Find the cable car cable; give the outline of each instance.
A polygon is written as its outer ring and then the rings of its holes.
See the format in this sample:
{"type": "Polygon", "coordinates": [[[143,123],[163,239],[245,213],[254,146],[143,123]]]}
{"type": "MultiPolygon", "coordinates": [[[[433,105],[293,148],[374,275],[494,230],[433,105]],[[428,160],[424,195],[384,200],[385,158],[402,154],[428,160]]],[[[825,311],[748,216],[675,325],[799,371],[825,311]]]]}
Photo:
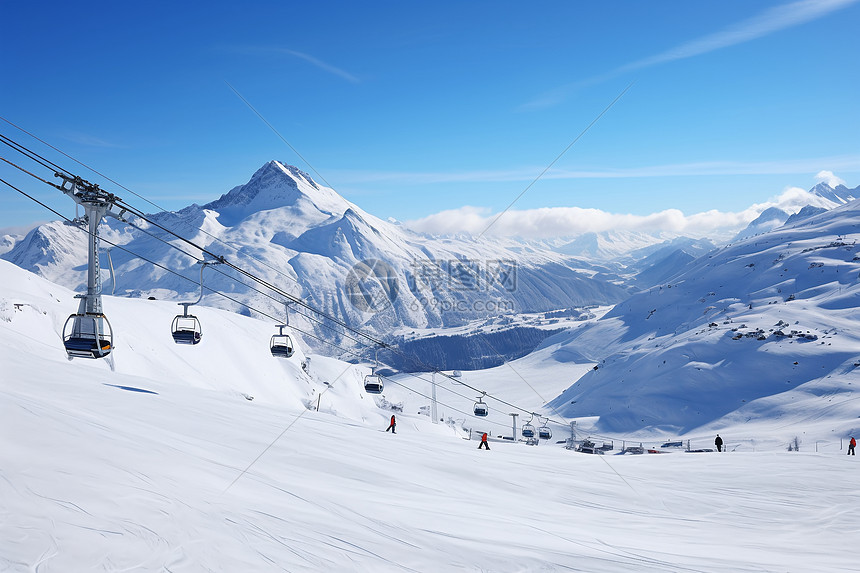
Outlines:
{"type": "MultiPolygon", "coordinates": [[[[300,305],[305,307],[324,316],[333,320],[340,325],[350,331],[360,335],[370,340],[375,341],[380,347],[387,348],[400,355],[405,357],[409,357],[407,355],[398,349],[389,345],[355,329],[351,327],[345,323],[334,318],[324,313],[320,313],[315,309],[311,307],[299,299],[300,300],[295,300],[291,295],[290,298],[293,302],[298,302],[300,305]]],[[[154,225],[168,233],[182,240],[193,247],[200,250],[204,253],[208,253],[215,258],[219,258],[218,255],[210,252],[206,249],[200,247],[191,241],[180,236],[176,233],[153,221],[152,221],[144,215],[140,213],[133,207],[129,205],[123,201],[124,204],[120,204],[120,207],[124,208],[134,215],[149,223],[154,225]]],[[[277,292],[284,292],[270,284],[266,281],[262,281],[257,277],[250,273],[232,264],[228,263],[230,267],[260,283],[270,287],[277,292]]],[[[258,313],[271,318],[269,315],[240,302],[235,299],[217,291],[213,291],[213,289],[207,289],[211,292],[217,292],[229,300],[253,310],[258,313]]],[[[436,370],[441,376],[446,377],[457,383],[467,387],[475,391],[479,391],[479,390],[459,380],[457,380],[440,371],[436,370]]],[[[56,187],[57,186],[41,178],[18,166],[13,163],[6,161],[7,162],[46,184],[56,187]]],[[[521,411],[529,413],[527,411],[503,400],[498,399],[494,396],[482,391],[486,395],[502,403],[521,410],[521,411]]],[[[132,252],[127,249],[120,247],[121,249],[150,263],[165,269],[165,270],[169,270],[164,267],[132,252]]],[[[308,335],[315,339],[328,343],[328,342],[316,336],[314,336],[304,332],[300,329],[295,329],[308,335]]],[[[158,237],[151,233],[147,233],[165,243],[175,247],[175,246],[159,237],[158,237]]],[[[68,220],[67,218],[61,215],[52,209],[48,209],[65,219],[68,220]]],[[[144,230],[135,225],[131,225],[142,231],[144,230]]],[[[66,171],[55,164],[54,165],[62,171],[66,171]]],[[[187,280],[191,280],[183,275],[179,275],[187,280]]],[[[346,336],[353,340],[358,343],[356,339],[346,336]]],[[[36,201],[41,205],[45,206],[43,203],[36,201]]],[[[105,241],[110,244],[114,244],[109,241],[105,241]]],[[[342,350],[346,350],[341,347],[337,346],[342,350]]],[[[244,285],[250,288],[253,288],[248,285],[244,285]]],[[[12,187],[20,192],[22,192],[16,188],[12,187]]],[[[33,198],[25,194],[29,198],[33,199],[33,198]]],[[[97,173],[98,172],[90,168],[90,169],[97,173]]],[[[348,352],[351,354],[356,354],[352,352],[348,352]]],[[[54,147],[46,143],[48,145],[53,148],[54,147]]],[[[81,164],[88,168],[85,164],[81,164]]],[[[194,256],[188,253],[186,252],[190,256],[194,256]]],[[[310,319],[307,315],[303,315],[305,316],[310,319]]],[[[256,289],[253,289],[258,291],[259,293],[260,291],[256,289]]],[[[74,159],[69,156],[73,161],[74,159]]],[[[68,155],[62,152],[64,155],[68,155]]],[[[180,249],[181,252],[185,252],[180,249]]],[[[260,294],[266,294],[261,292],[260,294]]],[[[48,167],[43,164],[43,166],[48,167]]],[[[1,119],[6,119],[4,118],[0,118],[1,119]]],[[[4,183],[8,183],[4,181],[4,183]]]]}
{"type": "MultiPolygon", "coordinates": [[[[166,209],[118,182],[106,175],[100,172],[40,138],[34,134],[15,124],[4,117],[0,116],[0,120],[5,122],[54,150],[58,152],[108,181],[127,191],[137,197],[155,207],[162,212],[169,213],[166,209]]],[[[294,278],[273,266],[269,265],[260,258],[250,255],[253,258],[268,268],[301,286],[299,282],[294,278]]],[[[240,249],[228,243],[222,239],[200,228],[200,231],[217,241],[229,247],[238,253],[240,249]]],[[[61,171],[71,174],[47,159],[28,149],[33,154],[54,166],[61,171]]],[[[22,148],[27,149],[27,148],[21,145],[22,148]]]]}
{"type": "Polygon", "coordinates": [[[548,405],[550,409],[554,411],[559,417],[564,418],[564,416],[543,397],[507,360],[505,360],[501,353],[491,344],[487,336],[479,332],[478,335],[479,339],[485,343],[490,349],[494,353],[503,360],[503,364],[509,368],[540,398],[544,405],[548,405]]]}
{"type": "MultiPolygon", "coordinates": [[[[191,282],[195,281],[161,264],[151,260],[109,240],[103,239],[107,243],[137,258],[191,282]]],[[[360,354],[298,328],[290,326],[290,328],[325,344],[362,359],[364,357],[360,354]]],[[[1,178],[0,181],[68,222],[73,223],[70,219],[1,178]]],[[[243,303],[215,289],[203,286],[208,290],[269,318],[276,320],[272,316],[253,307],[243,303]]],[[[428,399],[432,398],[390,377],[378,375],[383,378],[409,391],[428,399]]],[[[448,404],[437,400],[437,402],[445,407],[468,416],[472,415],[448,404]]],[[[414,373],[403,372],[402,375],[409,376],[425,382],[431,382],[414,373]]],[[[440,388],[466,399],[470,398],[443,386],[440,388]]],[[[492,420],[486,420],[491,423],[502,426],[507,426],[492,420]]],[[[90,231],[81,229],[88,233],[90,231]]]]}
{"type": "MultiPolygon", "coordinates": [[[[198,284],[195,280],[161,264],[151,260],[105,238],[101,238],[102,241],[152,265],[186,280],[198,284]]],[[[73,220],[0,177],[1,182],[31,200],[38,204],[70,224],[89,234],[89,231],[76,225],[73,220]]],[[[278,319],[261,310],[255,308],[210,287],[203,287],[213,294],[217,294],[225,298],[274,321],[278,319]]],[[[364,356],[294,326],[290,328],[323,343],[336,348],[346,353],[351,354],[359,358],[364,356]]],[[[49,182],[41,180],[49,185],[53,185],[49,182]]]]}
{"type": "MultiPolygon", "coordinates": [[[[350,326],[344,322],[324,312],[317,310],[301,299],[284,291],[278,287],[235,265],[225,260],[223,256],[218,255],[196,244],[192,241],[153,221],[140,212],[135,208],[124,201],[118,200],[117,205],[122,208],[141,219],[161,229],[202,252],[220,260],[231,268],[278,293],[301,306],[306,308],[334,322],[347,330],[356,334],[368,340],[401,356],[408,358],[413,358],[401,350],[382,341],[374,336],[369,335],[350,326]]],[[[428,371],[437,373],[455,383],[459,384],[477,392],[485,392],[470,385],[426,364],[422,361],[418,359],[418,364],[424,366],[429,366],[428,371]]],[[[484,394],[489,398],[525,413],[531,414],[532,412],[488,393],[484,394]]],[[[222,293],[218,293],[229,300],[253,310],[265,316],[270,316],[222,293]]],[[[49,185],[56,186],[37,176],[19,167],[23,171],[24,171],[43,182],[49,185]]],[[[322,339],[316,336],[311,336],[312,338],[323,341],[322,339]]],[[[161,266],[156,263],[147,260],[147,262],[161,266]]],[[[119,247],[123,250],[130,252],[126,249],[119,247]]],[[[182,277],[189,281],[187,277],[182,277]]],[[[13,188],[21,192],[17,188],[13,188]]]]}
{"type": "MultiPolygon", "coordinates": [[[[196,260],[200,260],[189,252],[140,226],[131,221],[125,221],[127,224],[172,248],[196,260]]],[[[231,280],[236,282],[259,294],[279,303],[283,303],[283,301],[245,282],[238,278],[230,276],[216,266],[212,270],[231,280]]],[[[363,344],[359,340],[341,332],[336,331],[334,327],[310,315],[294,310],[296,314],[306,317],[309,320],[318,324],[323,328],[327,328],[359,344],[363,344]]]]}
{"type": "MultiPolygon", "coordinates": [[[[481,392],[486,396],[511,407],[519,410],[525,413],[531,413],[531,412],[492,395],[454,378],[442,372],[436,370],[440,375],[451,380],[456,383],[471,389],[471,390],[481,392]]],[[[106,239],[102,239],[107,243],[117,247],[126,252],[149,263],[162,269],[177,275],[191,282],[197,282],[168,268],[165,266],[150,260],[122,246],[116,244],[106,239]]],[[[272,316],[223,293],[209,287],[203,287],[207,290],[212,293],[218,294],[227,299],[269,318],[276,320],[272,316]]],[[[309,336],[314,339],[353,355],[356,356],[361,356],[360,354],[353,352],[319,337],[306,332],[301,329],[293,327],[297,331],[309,336]]],[[[4,180],[0,180],[19,192],[43,206],[67,221],[71,223],[72,221],[55,210],[48,207],[39,201],[10,184],[4,180]]],[[[384,348],[388,348],[402,356],[410,357],[403,352],[384,343],[379,344],[384,348]]],[[[466,396],[454,392],[450,389],[443,386],[442,389],[468,399],[466,396]]],[[[203,250],[191,241],[183,238],[185,242],[198,249],[203,250]]],[[[34,175],[32,175],[48,185],[52,184],[34,175]]],[[[353,332],[357,330],[347,326],[347,329],[353,332]]],[[[170,234],[176,236],[176,234],[164,229],[170,234]]],[[[422,379],[411,373],[405,373],[416,377],[422,379]]],[[[164,242],[162,238],[155,237],[164,242]]],[[[140,228],[135,225],[131,225],[136,228],[140,228]]],[[[365,338],[371,338],[367,336],[365,338]]]]}
{"type": "MultiPolygon", "coordinates": [[[[432,400],[432,398],[421,392],[411,388],[389,377],[382,376],[389,382],[404,388],[407,390],[425,398],[432,400]]],[[[462,414],[468,417],[475,417],[470,413],[459,409],[443,402],[436,400],[436,402],[444,407],[462,414]]],[[[508,428],[509,426],[496,421],[487,419],[486,422],[508,428]]]]}
{"type": "Polygon", "coordinates": [[[278,293],[285,298],[332,321],[346,329],[376,344],[389,348],[387,344],[375,337],[351,327],[346,323],[327,313],[314,308],[305,301],[244,269],[228,261],[224,257],[196,244],[192,241],[174,232],[160,224],[148,218],[133,207],[122,201],[117,204],[127,209],[130,213],[170,234],[215,259],[219,260],[226,266],[278,293]]]}
{"type": "MultiPolygon", "coordinates": [[[[313,312],[331,320],[345,329],[373,342],[383,348],[386,348],[399,355],[407,358],[411,358],[401,350],[350,326],[346,323],[326,313],[320,311],[312,307],[304,301],[261,279],[239,267],[225,260],[223,257],[216,254],[186,238],[179,235],[175,232],[152,220],[147,217],[137,209],[124,201],[118,200],[118,205],[137,217],[159,228],[205,254],[208,254],[215,259],[219,259],[227,265],[242,274],[280,294],[313,312]]],[[[481,391],[436,369],[418,360],[419,365],[429,367],[428,370],[433,371],[458,383],[475,391],[481,391]]],[[[513,405],[490,394],[486,394],[490,397],[502,403],[520,410],[526,413],[531,413],[526,410],[513,405]]],[[[31,174],[32,176],[49,185],[55,186],[49,182],[35,175],[31,174]]],[[[74,159],[63,152],[46,143],[46,144],[74,160],[74,159]]],[[[84,166],[101,175],[99,172],[81,163],[84,166]]],[[[160,238],[159,239],[168,244],[171,244],[160,238]]],[[[20,167],[16,166],[23,171],[28,172],[20,167]]],[[[0,117],[9,123],[5,118],[0,117]]]]}
{"type": "MultiPolygon", "coordinates": [[[[151,260],[105,238],[101,238],[102,241],[150,264],[154,266],[188,281],[198,284],[195,280],[185,276],[178,272],[161,264],[151,260]]],[[[0,183],[4,184],[53,213],[68,223],[77,227],[72,220],[54,209],[5,180],[0,177],[0,183]]],[[[278,319],[265,312],[248,305],[220,291],[204,286],[204,288],[214,294],[217,294],[225,298],[274,321],[278,319]]],[[[360,358],[364,356],[296,327],[292,326],[290,328],[305,335],[342,351],[360,358]]],[[[81,229],[81,230],[89,234],[89,230],[81,229]]]]}
{"type": "Polygon", "coordinates": [[[28,148],[6,136],[0,133],[0,141],[10,147],[46,168],[52,171],[59,171],[71,176],[72,174],[28,148]]]}

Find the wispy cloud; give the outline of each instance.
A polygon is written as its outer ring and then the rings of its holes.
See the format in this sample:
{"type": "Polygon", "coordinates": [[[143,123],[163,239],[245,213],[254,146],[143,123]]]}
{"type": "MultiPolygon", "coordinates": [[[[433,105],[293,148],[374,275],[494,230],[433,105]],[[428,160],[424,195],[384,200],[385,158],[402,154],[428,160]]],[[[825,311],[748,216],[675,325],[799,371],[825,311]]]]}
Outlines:
{"type": "Polygon", "coordinates": [[[857,2],[857,0],[803,0],[769,9],[754,17],[717,32],[681,45],[664,52],[619,68],[621,72],[697,56],[760,38],[781,30],[796,26],[820,18],[857,2]]]}
{"type": "Polygon", "coordinates": [[[304,61],[324,71],[339,77],[353,83],[360,83],[359,78],[352,74],[340,68],[330,64],[306,53],[282,47],[264,46],[245,46],[243,47],[233,47],[228,50],[237,53],[263,55],[261,54],[274,55],[281,55],[299,59],[304,61]]]}
{"type": "Polygon", "coordinates": [[[62,138],[72,143],[91,147],[114,148],[123,148],[124,146],[103,139],[92,135],[80,132],[64,132],[57,135],[62,138]]]}
{"type": "Polygon", "coordinates": [[[575,89],[617,77],[629,72],[657,65],[694,57],[732,46],[744,43],[826,16],[835,11],[856,3],[859,0],[802,0],[768,9],[753,17],[713,33],[677,46],[658,54],[629,63],[602,74],[552,90],[523,105],[522,109],[532,109],[545,108],[562,102],[575,89]]]}
{"type": "MultiPolygon", "coordinates": [[[[804,174],[817,172],[823,164],[829,166],[834,170],[845,171],[860,171],[860,155],[850,155],[751,162],[733,161],[717,161],[616,168],[602,168],[575,170],[555,169],[549,171],[541,178],[556,180],[638,178],[694,176],[735,175],[804,174]]],[[[331,175],[347,184],[385,183],[411,185],[418,184],[514,182],[531,181],[541,169],[541,167],[500,170],[483,170],[455,172],[358,171],[354,170],[330,170],[331,175]]],[[[823,178],[828,172],[821,172],[818,176],[823,178]]]]}
{"type": "Polygon", "coordinates": [[[283,52],[303,60],[323,70],[343,78],[353,83],[358,83],[359,79],[355,76],[341,69],[320,60],[307,54],[293,50],[285,49],[283,52]]]}
{"type": "MultiPolygon", "coordinates": [[[[613,230],[625,230],[645,232],[666,232],[683,234],[695,237],[712,236],[716,234],[736,231],[748,224],[769,207],[777,207],[791,213],[799,211],[804,205],[830,206],[822,198],[800,188],[790,187],[777,196],[738,212],[729,212],[713,210],[687,215],[675,208],[644,215],[637,215],[574,207],[541,208],[528,210],[510,211],[494,225],[490,234],[538,239],[572,236],[587,232],[597,232],[613,230]]],[[[416,220],[404,222],[404,225],[419,232],[449,234],[466,232],[474,234],[480,233],[494,217],[490,210],[472,206],[467,206],[458,209],[448,210],[416,220]]]]}
{"type": "Polygon", "coordinates": [[[835,175],[832,171],[826,170],[822,170],[816,174],[816,178],[819,182],[823,182],[834,188],[840,185],[845,185],[846,183],[844,180],[835,175]]]}

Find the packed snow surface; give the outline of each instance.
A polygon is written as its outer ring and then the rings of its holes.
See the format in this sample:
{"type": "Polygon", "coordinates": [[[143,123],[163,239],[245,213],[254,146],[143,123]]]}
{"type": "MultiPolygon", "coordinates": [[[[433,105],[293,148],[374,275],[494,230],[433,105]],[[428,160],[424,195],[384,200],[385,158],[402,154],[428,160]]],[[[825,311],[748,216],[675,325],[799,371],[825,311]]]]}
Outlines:
{"type": "MultiPolygon", "coordinates": [[[[116,346],[109,360],[66,360],[60,338],[62,322],[77,305],[71,292],[2,261],[0,275],[0,570],[17,572],[124,571],[518,571],[661,572],[857,571],[853,547],[860,532],[860,491],[857,458],[845,456],[836,437],[818,451],[805,437],[800,452],[787,452],[782,443],[803,429],[798,416],[759,420],[754,431],[764,447],[756,448],[742,424],[721,430],[730,452],[600,456],[575,453],[550,440],[533,447],[492,437],[489,451],[479,451],[459,425],[433,424],[415,408],[428,402],[405,389],[407,385],[427,393],[427,384],[403,378],[384,394],[391,401],[406,400],[394,435],[384,432],[390,414],[361,389],[366,368],[315,355],[276,360],[267,349],[273,325],[210,308],[197,308],[205,334],[199,346],[173,346],[168,324],[179,308],[168,302],[104,297],[105,312],[114,326],[116,346]]],[[[534,408],[569,385],[572,365],[535,356],[490,371],[462,374],[474,383],[534,408]]],[[[445,392],[449,416],[472,403],[445,392]]],[[[493,416],[507,417],[494,403],[493,416]]],[[[697,438],[708,446],[711,436],[697,438]]]]}

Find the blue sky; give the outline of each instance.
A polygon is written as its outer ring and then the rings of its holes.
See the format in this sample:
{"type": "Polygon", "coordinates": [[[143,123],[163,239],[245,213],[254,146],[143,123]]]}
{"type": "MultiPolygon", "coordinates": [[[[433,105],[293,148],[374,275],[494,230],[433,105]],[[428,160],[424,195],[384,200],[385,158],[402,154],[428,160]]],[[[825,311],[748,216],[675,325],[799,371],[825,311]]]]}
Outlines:
{"type": "MultiPolygon", "coordinates": [[[[855,97],[860,90],[860,1],[761,2],[727,1],[605,2],[289,2],[183,5],[179,3],[3,3],[0,60],[0,115],[168,209],[210,201],[244,181],[267,160],[276,159],[301,167],[374,215],[418,222],[428,231],[440,222],[474,231],[504,209],[629,85],[629,90],[518,201],[502,228],[514,233],[520,219],[537,210],[622,215],[741,213],[753,204],[765,205],[792,187],[810,188],[821,170],[832,171],[852,188],[860,183],[860,118],[855,97]],[[300,158],[252,112],[230,87],[239,92],[300,153],[300,158]]],[[[4,186],[0,191],[0,227],[22,226],[55,217],[4,186]]],[[[75,208],[69,199],[1,164],[0,175],[70,215],[75,208]]],[[[67,168],[95,181],[100,179],[0,121],[0,132],[32,147],[67,168]]],[[[119,192],[132,203],[151,210],[138,199],[119,192]]]]}

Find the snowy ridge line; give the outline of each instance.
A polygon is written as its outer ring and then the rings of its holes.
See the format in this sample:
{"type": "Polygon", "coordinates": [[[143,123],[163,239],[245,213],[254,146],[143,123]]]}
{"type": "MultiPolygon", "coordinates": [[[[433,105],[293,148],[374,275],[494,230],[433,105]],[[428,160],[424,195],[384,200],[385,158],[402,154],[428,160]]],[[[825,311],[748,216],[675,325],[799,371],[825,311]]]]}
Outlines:
{"type": "MultiPolygon", "coordinates": [[[[316,309],[306,302],[290,294],[249,272],[225,260],[223,256],[217,255],[169,229],[151,220],[138,210],[117,198],[117,205],[143,220],[163,230],[204,253],[209,255],[248,277],[316,313],[335,322],[346,329],[374,342],[379,346],[390,350],[402,356],[406,356],[403,351],[346,324],[338,319],[316,309]]],[[[454,382],[520,411],[534,416],[536,413],[504,400],[459,380],[417,359],[418,364],[454,382]]],[[[107,243],[149,263],[184,279],[192,282],[196,282],[163,265],[150,260],[106,239],[100,239],[107,243]]],[[[269,318],[277,322],[277,319],[268,314],[210,287],[203,286],[210,292],[216,294],[269,318]]],[[[297,328],[290,327],[314,339],[363,359],[364,357],[321,338],[297,328]]],[[[35,199],[3,180],[3,182],[28,198],[35,199]]],[[[49,208],[53,212],[70,223],[70,219],[49,208]]],[[[50,183],[32,174],[35,178],[49,185],[50,183]]],[[[561,426],[567,425],[554,420],[552,421],[561,426]]],[[[42,202],[35,201],[41,205],[45,206],[42,202]]],[[[167,242],[160,238],[156,237],[163,242],[167,242]]]]}
{"type": "MultiPolygon", "coordinates": [[[[301,299],[284,291],[278,287],[235,265],[225,260],[223,256],[220,256],[184,237],[158,223],[151,220],[138,210],[123,201],[118,200],[117,204],[143,220],[161,229],[204,253],[209,255],[225,264],[244,275],[278,293],[296,303],[322,316],[331,320],[348,330],[373,342],[381,348],[386,348],[402,356],[407,356],[401,350],[361,331],[352,327],[327,313],[320,311],[301,299]]],[[[420,360],[416,360],[419,365],[428,367],[428,370],[435,372],[449,379],[454,382],[469,388],[474,391],[483,393],[501,403],[516,409],[524,413],[534,415],[535,413],[499,398],[474,387],[446,374],[440,370],[427,364],[420,360]]],[[[274,320],[278,320],[269,315],[238,301],[235,299],[218,291],[208,288],[210,292],[216,293],[240,305],[255,311],[274,320]]],[[[314,335],[307,334],[315,339],[343,350],[342,348],[326,341],[314,335]]],[[[163,266],[143,258],[139,257],[166,270],[163,266]]],[[[130,254],[137,256],[126,249],[122,249],[130,254]]],[[[560,425],[565,425],[559,422],[554,422],[560,425]]],[[[110,244],[117,246],[113,243],[106,241],[110,244]]],[[[170,270],[175,274],[179,274],[174,271],[170,270]]],[[[191,280],[186,277],[182,276],[187,280],[191,280]]],[[[355,355],[355,353],[351,352],[349,353],[355,355]]]]}
{"type": "MultiPolygon", "coordinates": [[[[195,281],[173,270],[163,266],[106,239],[100,238],[105,242],[149,263],[175,275],[195,283],[195,281]]],[[[365,357],[351,350],[342,347],[330,341],[321,338],[292,325],[290,328],[354,356],[361,359],[365,357]]],[[[0,178],[1,182],[41,205],[68,222],[73,223],[70,219],[37,200],[4,180],[0,178]]],[[[387,377],[383,378],[416,394],[429,399],[425,394],[387,377]]],[[[239,303],[240,302],[222,292],[203,285],[210,292],[224,297],[231,301],[239,303]]],[[[278,320],[264,312],[250,306],[243,305],[276,322],[278,320]]],[[[469,416],[470,414],[438,400],[437,402],[450,409],[469,416]]],[[[428,381],[413,373],[403,372],[402,374],[411,376],[423,381],[428,381]]],[[[464,398],[471,399],[466,396],[455,392],[449,388],[441,388],[464,398]]],[[[498,422],[492,421],[491,423],[502,425],[498,422]]],[[[81,230],[89,234],[86,228],[81,230]]],[[[389,364],[381,363],[393,369],[389,364]]]]}
{"type": "MultiPolygon", "coordinates": [[[[278,287],[224,259],[223,255],[218,255],[152,220],[135,207],[116,197],[115,201],[118,206],[146,222],[159,228],[180,240],[223,263],[258,283],[263,285],[293,302],[298,304],[338,324],[344,328],[369,340],[383,347],[387,346],[384,342],[357,329],[351,327],[339,319],[313,307],[303,300],[283,290],[278,287]]],[[[9,163],[40,181],[56,188],[57,186],[35,175],[12,163],[7,161],[9,163]]],[[[23,150],[30,151],[27,147],[16,143],[23,150]]],[[[33,160],[25,151],[18,151],[33,160]]],[[[242,306],[247,306],[240,302],[230,299],[242,306]]],[[[60,216],[68,221],[68,217],[60,216]]],[[[108,243],[114,246],[119,246],[112,243],[108,243]]]]}
{"type": "MultiPolygon", "coordinates": [[[[286,293],[269,283],[263,281],[261,283],[277,292],[283,293],[283,295],[293,301],[296,301],[295,297],[286,293]]],[[[306,318],[311,321],[326,328],[331,328],[331,326],[317,320],[302,312],[298,312],[299,315],[306,318]]],[[[400,349],[395,349],[392,345],[387,345],[374,337],[370,337],[374,339],[374,343],[380,344],[384,347],[390,348],[401,356],[405,356],[400,349]]],[[[523,408],[517,406],[500,398],[493,397],[496,399],[507,404],[516,409],[528,413],[532,413],[530,410],[523,408]]],[[[221,270],[218,270],[219,274],[228,278],[233,281],[236,281],[243,285],[247,285],[248,284],[235,278],[224,274],[221,270]]],[[[352,328],[347,325],[345,328],[361,336],[367,337],[367,334],[361,331],[352,328]]],[[[248,286],[248,288],[259,294],[261,294],[272,300],[276,300],[271,295],[264,293],[258,289],[254,289],[248,286]]],[[[439,372],[443,376],[447,376],[435,367],[431,366],[425,364],[425,370],[431,370],[439,372]]],[[[161,228],[186,242],[189,242],[166,227],[161,227],[161,228]]],[[[245,272],[244,274],[253,280],[260,282],[255,274],[245,272]]],[[[339,320],[329,315],[322,314],[337,324],[339,320]]],[[[305,306],[315,312],[319,313],[314,306],[305,303],[305,306]]],[[[283,170],[285,167],[277,162],[269,162],[283,170]]],[[[238,271],[236,272],[243,272],[243,270],[235,265],[232,266],[238,271]]],[[[453,380],[453,382],[463,385],[459,380],[453,380]]],[[[315,340],[322,340],[318,337],[311,337],[315,340]]],[[[346,336],[352,340],[356,339],[344,334],[346,336]]],[[[146,219],[146,215],[139,215],[145,219],[146,219]]],[[[480,391],[473,387],[472,391],[480,391]]],[[[205,229],[200,229],[200,231],[205,233],[205,229]]],[[[240,304],[242,306],[248,306],[237,302],[236,304],[240,304]]],[[[165,242],[162,238],[160,242],[165,242]]],[[[314,186],[317,185],[311,181],[314,186]]],[[[235,299],[227,299],[231,301],[235,299]]],[[[234,249],[237,247],[230,247],[234,249]]]]}
{"type": "MultiPolygon", "coordinates": [[[[212,270],[231,280],[236,282],[259,294],[284,305],[284,301],[280,300],[248,283],[244,282],[238,278],[229,275],[221,270],[217,266],[213,266],[212,270]]],[[[139,226],[130,221],[125,221],[126,223],[145,234],[186,255],[197,260],[195,256],[182,249],[178,246],[139,226]]],[[[359,340],[350,336],[346,333],[335,331],[334,327],[315,317],[295,310],[294,312],[323,327],[339,333],[360,345],[363,344],[359,340]]],[[[265,313],[229,297],[218,291],[204,285],[204,287],[212,293],[224,296],[230,300],[266,316],[276,321],[277,319],[265,313]]],[[[326,342],[318,337],[301,330],[293,326],[294,329],[304,333],[318,341],[326,342]]]]}
{"type": "MultiPolygon", "coordinates": [[[[28,131],[5,118],[0,115],[0,120],[2,120],[72,160],[80,165],[155,207],[161,212],[168,213],[166,209],[102,173],[61,150],[28,131]]],[[[72,174],[48,159],[0,134],[3,139],[7,139],[16,146],[22,148],[17,150],[31,159],[50,169],[50,167],[39,160],[43,160],[60,171],[72,176],[72,174]],[[30,157],[29,153],[39,158],[30,157]]],[[[299,284],[297,280],[279,269],[268,264],[262,259],[251,254],[245,254],[259,263],[289,280],[299,284]]],[[[239,253],[239,248],[227,242],[202,228],[199,231],[236,252],[239,253]]],[[[47,184],[53,186],[51,183],[33,175],[47,184]]]]}
{"type": "MultiPolygon", "coordinates": [[[[188,281],[197,284],[196,280],[187,277],[176,271],[149,259],[105,238],[100,237],[99,240],[108,244],[163,270],[188,281]]],[[[270,318],[273,322],[278,322],[278,318],[272,316],[265,312],[248,305],[222,292],[207,286],[203,285],[203,288],[213,294],[217,294],[229,300],[256,312],[263,316],[270,318]]],[[[42,206],[63,219],[68,223],[77,227],[71,219],[48,206],[1,178],[1,182],[42,206]]],[[[290,328],[321,342],[329,345],[360,358],[364,358],[363,356],[294,326],[290,326],[290,328]]],[[[78,227],[83,232],[90,234],[89,230],[78,227]]]]}

